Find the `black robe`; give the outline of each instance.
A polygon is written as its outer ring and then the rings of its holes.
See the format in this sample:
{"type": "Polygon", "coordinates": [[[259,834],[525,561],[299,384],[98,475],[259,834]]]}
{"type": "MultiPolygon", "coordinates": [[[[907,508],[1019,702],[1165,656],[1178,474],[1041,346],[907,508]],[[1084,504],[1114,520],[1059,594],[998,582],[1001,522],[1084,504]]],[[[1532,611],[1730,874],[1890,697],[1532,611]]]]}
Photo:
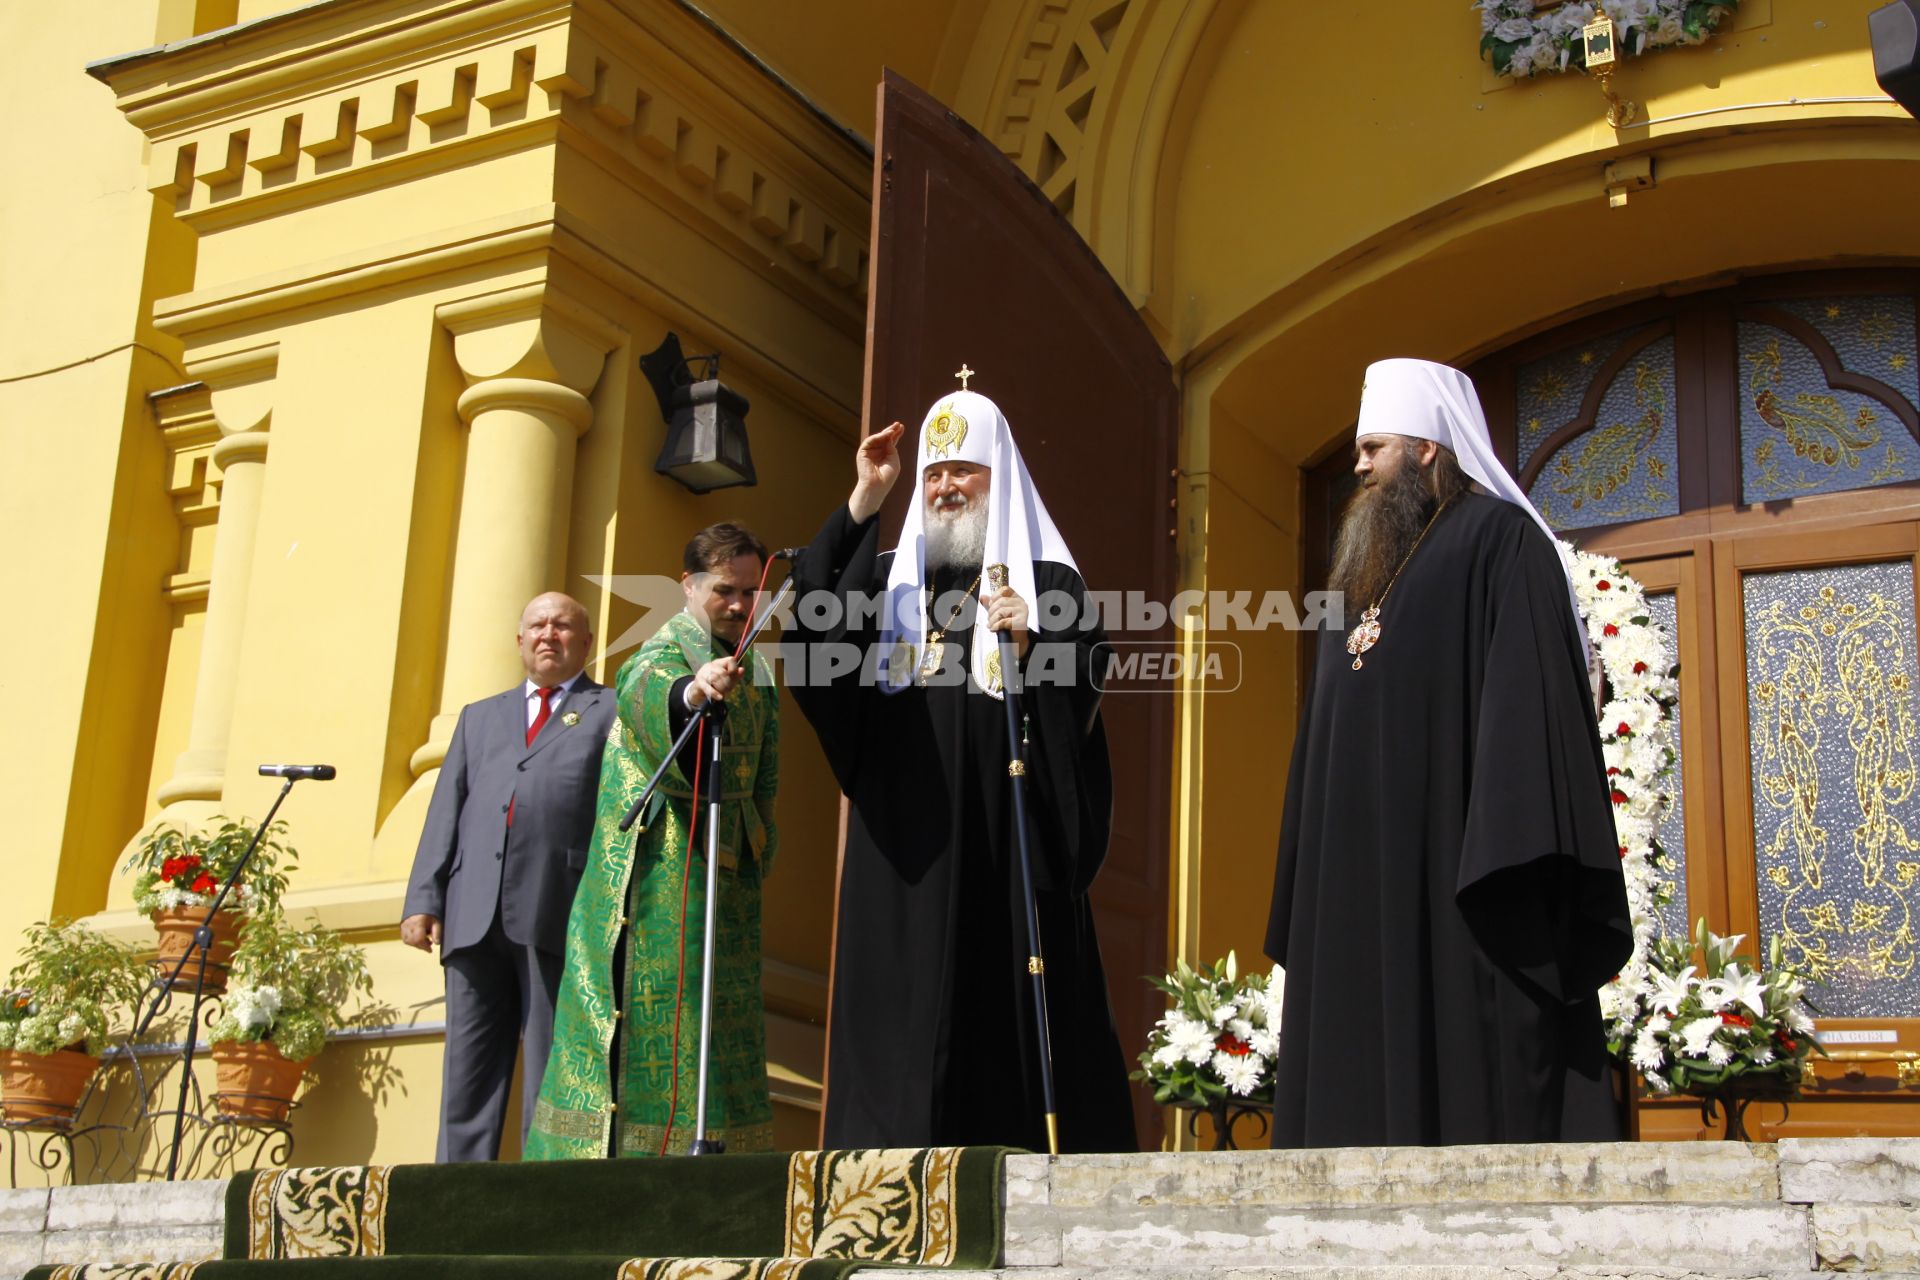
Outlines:
{"type": "MultiPolygon", "coordinates": [[[[850,806],[840,884],[824,1132],[828,1149],[996,1143],[1047,1149],[1012,803],[1004,703],[962,682],[885,694],[871,683],[871,664],[826,683],[799,675],[797,645],[784,647],[791,691],[815,731],[850,806]]],[[[1028,670],[1046,653],[1074,672],[1073,684],[1029,684],[1020,701],[1030,724],[1027,789],[1062,1150],[1131,1151],[1136,1145],[1126,1071],[1110,1006],[1087,891],[1106,854],[1112,781],[1089,663],[1101,631],[1090,625],[1066,635],[1033,633],[1028,670]]],[[[818,641],[857,645],[864,654],[879,641],[876,627],[808,629],[805,592],[883,593],[892,553],[879,554],[877,520],[857,524],[844,507],[831,515],[794,570],[802,601],[794,637],[814,660],[818,641]]],[[[1063,564],[1035,564],[1037,589],[1085,594],[1079,575],[1063,564]]],[[[964,668],[970,659],[972,610],[950,629],[945,662],[964,668]]],[[[972,575],[936,588],[965,592],[972,575]]]]}
{"type": "MultiPolygon", "coordinates": [[[[1381,609],[1382,637],[1355,671],[1341,631],[1323,631],[1290,771],[1266,951],[1287,972],[1272,1142],[1281,1147],[1599,1140],[1622,1136],[1596,992],[1629,956],[1633,942],[1603,760],[1566,579],[1556,549],[1522,509],[1474,492],[1454,500],[1413,553],[1381,609]]],[[[1354,627],[1366,602],[1347,601],[1345,626],[1354,627]]]]}

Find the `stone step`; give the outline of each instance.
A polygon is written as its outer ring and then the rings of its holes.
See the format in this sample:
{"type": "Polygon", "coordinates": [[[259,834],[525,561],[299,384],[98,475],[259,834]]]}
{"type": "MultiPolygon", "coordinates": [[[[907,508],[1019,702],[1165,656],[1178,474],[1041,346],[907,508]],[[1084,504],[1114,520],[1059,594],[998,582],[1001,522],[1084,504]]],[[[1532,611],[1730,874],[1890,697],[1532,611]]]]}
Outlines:
{"type": "Polygon", "coordinates": [[[1775,1148],[1738,1143],[1580,1144],[1181,1153],[1061,1157],[1049,1167],[1044,1156],[1018,1156],[1009,1160],[1010,1203],[1018,1202],[1010,1184],[1047,1185],[1046,1202],[1057,1208],[1136,1208],[1243,1205],[1334,1208],[1451,1204],[1774,1203],[1781,1199],[1781,1164],[1775,1148]]]}
{"type": "MultiPolygon", "coordinates": [[[[1514,1266],[1451,1266],[1416,1264],[1375,1267],[1334,1264],[1310,1266],[1159,1267],[1155,1268],[1067,1267],[1039,1270],[1011,1267],[994,1270],[887,1270],[888,1276],[946,1280],[1835,1280],[1834,1271],[1739,1269],[1705,1270],[1637,1266],[1569,1267],[1540,1263],[1514,1266]]],[[[1920,1272],[1874,1272],[1875,1280],[1909,1280],[1920,1272]]],[[[879,1271],[862,1271],[862,1280],[879,1280],[879,1271]]]]}
{"type": "Polygon", "coordinates": [[[1168,1280],[1185,1274],[1320,1277],[1343,1276],[1478,1280],[1539,1275],[1798,1275],[1835,1270],[1902,1273],[1920,1270],[1920,1139],[1824,1139],[1765,1146],[1731,1143],[1583,1144],[1011,1158],[1007,1168],[1005,1265],[1013,1275],[1051,1268],[1049,1278],[1097,1272],[1106,1280],[1138,1273],[1168,1280]]]}

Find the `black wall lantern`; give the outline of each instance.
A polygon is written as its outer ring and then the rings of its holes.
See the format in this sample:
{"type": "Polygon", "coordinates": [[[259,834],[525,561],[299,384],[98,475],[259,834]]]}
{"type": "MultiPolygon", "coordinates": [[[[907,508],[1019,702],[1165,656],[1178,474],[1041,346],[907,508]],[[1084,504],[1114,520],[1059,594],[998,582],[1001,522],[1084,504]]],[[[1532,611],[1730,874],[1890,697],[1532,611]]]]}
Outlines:
{"type": "Polygon", "coordinates": [[[749,409],[748,400],[718,381],[719,355],[684,357],[677,334],[669,332],[659,347],[638,361],[655,393],[667,428],[665,442],[655,465],[655,472],[670,476],[697,495],[736,485],[754,485],[756,481],[744,419],[749,409]],[[705,365],[700,378],[695,380],[690,365],[695,360],[705,365]]]}

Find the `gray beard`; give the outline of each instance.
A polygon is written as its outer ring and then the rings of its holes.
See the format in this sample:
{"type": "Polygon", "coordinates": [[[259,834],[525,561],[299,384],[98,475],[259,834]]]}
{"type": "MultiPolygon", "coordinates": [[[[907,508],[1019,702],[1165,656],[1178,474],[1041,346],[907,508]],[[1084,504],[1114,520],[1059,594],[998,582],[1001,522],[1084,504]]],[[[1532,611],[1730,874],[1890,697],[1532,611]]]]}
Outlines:
{"type": "Polygon", "coordinates": [[[1329,586],[1345,595],[1346,617],[1357,620],[1362,609],[1378,602],[1425,529],[1437,505],[1424,472],[1409,458],[1403,458],[1392,478],[1356,491],[1343,513],[1335,547],[1329,586]]]}
{"type": "Polygon", "coordinates": [[[956,512],[927,511],[924,551],[926,568],[930,573],[945,568],[973,567],[983,561],[987,519],[986,502],[982,500],[970,507],[956,512]]]}

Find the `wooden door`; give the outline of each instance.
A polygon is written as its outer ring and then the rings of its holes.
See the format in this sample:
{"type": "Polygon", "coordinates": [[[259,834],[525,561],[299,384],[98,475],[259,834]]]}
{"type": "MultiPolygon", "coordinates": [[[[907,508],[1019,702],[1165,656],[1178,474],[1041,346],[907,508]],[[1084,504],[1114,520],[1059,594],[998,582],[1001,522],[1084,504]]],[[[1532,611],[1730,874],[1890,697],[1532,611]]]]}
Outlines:
{"type": "MultiPolygon", "coordinates": [[[[1133,307],[1068,222],[994,146],[940,103],[889,71],[879,89],[863,432],[899,419],[914,425],[934,398],[954,388],[962,364],[976,371],[970,386],[996,401],[1010,422],[1036,483],[1092,590],[1171,599],[1176,571],[1172,513],[1178,406],[1170,365],[1133,307]]],[[[1123,1047],[1130,1056],[1142,1047],[1163,1003],[1142,977],[1165,972],[1173,706],[1170,693],[1108,696],[1102,708],[1116,785],[1111,845],[1092,895],[1108,984],[1123,1047]]],[[[1144,1090],[1135,1092],[1139,1139],[1148,1150],[1160,1145],[1160,1115],[1144,1090]]],[[[895,529],[911,486],[900,485],[883,517],[895,529]]],[[[1165,629],[1127,633],[1130,640],[1166,639],[1165,629]]]]}

